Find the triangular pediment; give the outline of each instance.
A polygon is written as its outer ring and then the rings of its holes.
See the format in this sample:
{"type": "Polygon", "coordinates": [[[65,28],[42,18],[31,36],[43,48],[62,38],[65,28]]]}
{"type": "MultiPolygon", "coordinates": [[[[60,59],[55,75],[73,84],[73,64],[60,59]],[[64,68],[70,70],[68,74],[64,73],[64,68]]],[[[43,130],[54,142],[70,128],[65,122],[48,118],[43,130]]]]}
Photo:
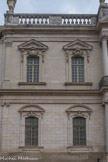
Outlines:
{"type": "Polygon", "coordinates": [[[77,40],[68,44],[63,47],[64,50],[73,50],[77,49],[86,50],[91,50],[93,47],[90,45],[84,42],[82,42],[82,41],[77,39],[77,40]]]}
{"type": "Polygon", "coordinates": [[[20,50],[25,49],[29,49],[42,50],[47,50],[48,48],[49,47],[40,42],[33,39],[31,40],[26,42],[18,46],[18,47],[20,50]]]}

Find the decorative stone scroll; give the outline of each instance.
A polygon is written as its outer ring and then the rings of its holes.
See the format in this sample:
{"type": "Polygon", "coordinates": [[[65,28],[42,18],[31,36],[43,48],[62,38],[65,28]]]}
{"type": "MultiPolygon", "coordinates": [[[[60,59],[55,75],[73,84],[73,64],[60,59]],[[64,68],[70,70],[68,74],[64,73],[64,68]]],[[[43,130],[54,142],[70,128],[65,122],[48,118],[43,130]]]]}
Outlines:
{"type": "Polygon", "coordinates": [[[68,119],[71,119],[69,118],[74,116],[75,117],[88,117],[88,115],[90,119],[90,116],[92,112],[92,111],[89,107],[82,104],[77,104],[79,105],[75,105],[71,107],[70,107],[66,110],[67,116],[68,114],[68,119]]]}
{"type": "Polygon", "coordinates": [[[87,61],[89,64],[90,56],[90,51],[94,48],[92,46],[86,43],[79,40],[77,40],[75,41],[70,43],[64,46],[63,48],[66,54],[66,61],[68,64],[70,54],[72,57],[80,57],[87,56],[87,61]]]}
{"type": "Polygon", "coordinates": [[[18,48],[21,52],[21,57],[22,55],[21,59],[22,58],[21,60],[23,63],[24,59],[24,55],[31,56],[41,56],[42,58],[42,62],[44,62],[44,54],[45,52],[48,48],[49,47],[33,39],[29,41],[22,44],[18,46],[18,48]]]}

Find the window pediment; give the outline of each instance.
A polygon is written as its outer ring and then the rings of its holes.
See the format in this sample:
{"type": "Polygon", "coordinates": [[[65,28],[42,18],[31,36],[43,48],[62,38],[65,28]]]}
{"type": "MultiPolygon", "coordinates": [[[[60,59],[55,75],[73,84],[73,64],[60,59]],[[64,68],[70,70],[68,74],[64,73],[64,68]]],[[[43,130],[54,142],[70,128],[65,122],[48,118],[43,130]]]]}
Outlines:
{"type": "Polygon", "coordinates": [[[29,40],[29,41],[22,44],[18,46],[18,48],[21,52],[22,56],[22,60],[21,60],[23,63],[24,55],[31,56],[42,56],[42,60],[44,63],[44,54],[45,52],[48,48],[49,47],[40,42],[33,39],[31,40],[29,40]]]}
{"type": "Polygon", "coordinates": [[[32,116],[37,117],[35,116],[40,117],[41,116],[42,117],[45,111],[41,106],[37,105],[27,105],[23,106],[22,108],[20,108],[19,112],[21,115],[22,116],[28,116],[26,117],[32,116]]]}
{"type": "Polygon", "coordinates": [[[77,39],[77,40],[68,44],[63,47],[63,48],[66,53],[66,58],[68,63],[68,59],[69,55],[72,55],[74,57],[81,57],[86,55],[87,56],[87,60],[89,63],[89,58],[90,56],[89,51],[93,49],[94,48],[90,45],[84,42],[82,42],[82,41],[77,39]]]}
{"type": "Polygon", "coordinates": [[[25,50],[23,49],[30,50],[30,49],[33,50],[31,49],[38,50],[47,50],[48,48],[49,47],[45,45],[40,42],[33,39],[20,45],[18,47],[19,50],[25,50]]]}
{"type": "Polygon", "coordinates": [[[82,105],[78,104],[80,105],[75,105],[71,107],[69,107],[66,111],[67,114],[70,119],[70,116],[76,116],[74,117],[79,116],[83,116],[81,117],[89,116],[89,118],[92,112],[92,110],[87,106],[80,104],[82,105]]]}
{"type": "Polygon", "coordinates": [[[77,39],[77,40],[68,44],[63,47],[64,50],[74,50],[78,48],[82,50],[91,50],[93,47],[90,45],[84,42],[82,42],[82,41],[77,39]]]}

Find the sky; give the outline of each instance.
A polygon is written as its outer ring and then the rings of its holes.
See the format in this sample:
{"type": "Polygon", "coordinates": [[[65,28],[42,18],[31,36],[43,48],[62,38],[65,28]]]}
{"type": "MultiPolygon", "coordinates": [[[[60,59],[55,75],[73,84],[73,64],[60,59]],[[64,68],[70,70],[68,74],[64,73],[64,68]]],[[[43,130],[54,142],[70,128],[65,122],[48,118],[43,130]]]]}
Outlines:
{"type": "MultiPolygon", "coordinates": [[[[15,9],[15,13],[51,13],[72,14],[78,14],[82,13],[87,14],[96,14],[98,10],[99,6],[99,0],[17,0],[16,6],[15,9]]],[[[7,4],[7,0],[0,0],[0,25],[3,25],[4,23],[4,14],[8,9],[7,4]]],[[[108,3],[108,0],[106,0],[106,3],[108,3]]]]}

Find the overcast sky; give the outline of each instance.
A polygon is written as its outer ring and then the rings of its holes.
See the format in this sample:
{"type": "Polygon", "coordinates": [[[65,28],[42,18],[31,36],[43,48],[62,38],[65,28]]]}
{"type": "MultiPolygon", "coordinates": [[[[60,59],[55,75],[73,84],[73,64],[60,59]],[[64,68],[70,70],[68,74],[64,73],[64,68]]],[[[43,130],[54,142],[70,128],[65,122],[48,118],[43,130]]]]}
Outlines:
{"type": "MultiPolygon", "coordinates": [[[[99,0],[17,0],[16,6],[15,9],[15,13],[62,13],[75,14],[80,13],[95,14],[97,13],[99,5],[99,0]]],[[[0,0],[0,25],[3,25],[4,23],[4,14],[8,9],[7,4],[7,0],[0,0]]],[[[105,1],[108,3],[108,0],[105,1]]]]}

